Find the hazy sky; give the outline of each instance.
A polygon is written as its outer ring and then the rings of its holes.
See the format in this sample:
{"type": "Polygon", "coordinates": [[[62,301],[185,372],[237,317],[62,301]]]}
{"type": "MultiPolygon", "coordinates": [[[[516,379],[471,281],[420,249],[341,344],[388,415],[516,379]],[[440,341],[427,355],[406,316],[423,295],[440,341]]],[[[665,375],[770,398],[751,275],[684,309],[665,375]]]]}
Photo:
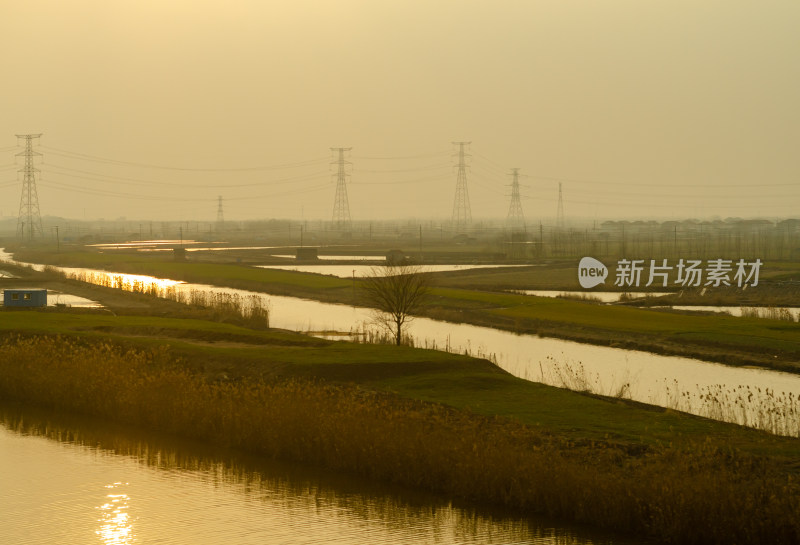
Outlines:
{"type": "Polygon", "coordinates": [[[426,0],[306,0],[281,2],[262,0],[2,0],[0,47],[4,77],[0,92],[0,214],[15,217],[19,207],[22,159],[15,134],[43,133],[36,150],[44,154],[38,184],[41,213],[75,218],[215,220],[221,194],[226,219],[332,218],[335,189],[331,147],[352,147],[348,191],[352,218],[451,218],[456,182],[452,141],[472,141],[468,184],[473,218],[505,217],[510,204],[510,167],[521,168],[524,213],[531,222],[556,216],[558,181],[562,181],[567,218],[730,216],[800,216],[800,3],[796,0],[526,0],[522,1],[426,0]]]}

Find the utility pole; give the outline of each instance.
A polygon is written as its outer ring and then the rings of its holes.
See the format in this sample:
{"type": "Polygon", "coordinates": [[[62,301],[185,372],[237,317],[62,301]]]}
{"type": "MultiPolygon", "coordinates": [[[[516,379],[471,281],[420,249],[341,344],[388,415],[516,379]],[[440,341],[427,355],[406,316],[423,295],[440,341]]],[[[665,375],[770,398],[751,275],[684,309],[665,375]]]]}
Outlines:
{"type": "Polygon", "coordinates": [[[456,233],[465,231],[471,222],[471,212],[467,185],[466,168],[466,158],[470,156],[465,153],[465,146],[471,145],[471,142],[454,142],[452,143],[459,146],[456,189],[452,218],[453,229],[456,233]]]}
{"type": "Polygon", "coordinates": [[[41,134],[15,135],[19,138],[25,139],[25,150],[16,155],[25,157],[24,168],[18,171],[23,173],[23,185],[18,217],[17,235],[20,240],[24,238],[25,224],[28,224],[28,237],[31,242],[36,237],[44,238],[41,220],[35,176],[39,170],[34,167],[34,157],[43,155],[33,150],[33,140],[40,138],[41,134]]]}
{"type": "Polygon", "coordinates": [[[351,227],[351,219],[348,199],[346,185],[347,172],[346,167],[352,163],[345,161],[344,152],[349,151],[353,148],[329,148],[338,154],[338,160],[331,163],[337,165],[336,181],[337,179],[333,217],[334,228],[343,231],[349,231],[351,227]]]}
{"type": "Polygon", "coordinates": [[[556,222],[556,226],[559,230],[563,230],[565,226],[565,219],[563,197],[562,188],[562,184],[560,181],[558,185],[559,190],[558,195],[558,204],[556,222]]]}
{"type": "Polygon", "coordinates": [[[507,224],[512,230],[517,229],[517,230],[524,229],[525,225],[520,196],[519,175],[519,168],[512,168],[511,173],[513,177],[511,199],[507,220],[507,224]]]}
{"type": "Polygon", "coordinates": [[[55,230],[57,243],[57,253],[60,253],[60,243],[59,230],[59,226],[54,226],[53,229],[55,230]]]}

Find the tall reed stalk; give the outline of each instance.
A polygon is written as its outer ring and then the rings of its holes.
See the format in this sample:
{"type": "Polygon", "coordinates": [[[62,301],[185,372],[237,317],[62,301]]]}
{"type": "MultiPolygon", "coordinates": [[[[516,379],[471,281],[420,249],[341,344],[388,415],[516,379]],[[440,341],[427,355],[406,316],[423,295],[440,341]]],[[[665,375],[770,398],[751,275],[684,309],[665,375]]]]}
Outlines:
{"type": "Polygon", "coordinates": [[[212,290],[194,289],[186,290],[181,288],[179,284],[170,284],[154,281],[143,281],[127,275],[115,275],[85,271],[62,273],[56,268],[50,272],[57,272],[72,280],[130,292],[136,294],[165,299],[192,306],[211,310],[213,319],[223,320],[229,317],[243,318],[252,327],[269,328],[270,306],[261,295],[253,294],[245,296],[212,290]]]}
{"type": "MultiPolygon", "coordinates": [[[[800,437],[800,397],[791,392],[783,392],[744,385],[728,387],[719,384],[703,387],[697,387],[695,392],[681,389],[676,381],[664,384],[664,399],[652,400],[652,402],[674,410],[687,412],[715,420],[747,426],[777,435],[793,437],[800,437]]],[[[599,375],[590,375],[581,362],[573,362],[548,356],[541,366],[541,381],[550,384],[576,391],[621,398],[630,396],[630,381],[623,380],[606,390],[599,375]]]]}

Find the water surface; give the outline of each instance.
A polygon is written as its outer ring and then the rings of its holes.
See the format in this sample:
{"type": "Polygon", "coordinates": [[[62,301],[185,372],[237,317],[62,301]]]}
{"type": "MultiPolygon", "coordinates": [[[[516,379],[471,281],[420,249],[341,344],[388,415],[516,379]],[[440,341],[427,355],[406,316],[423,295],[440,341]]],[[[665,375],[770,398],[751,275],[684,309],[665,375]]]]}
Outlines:
{"type": "Polygon", "coordinates": [[[604,303],[609,303],[618,302],[624,297],[636,298],[655,297],[669,295],[667,292],[615,292],[593,291],[576,291],[554,290],[510,290],[514,293],[526,295],[556,298],[556,297],[577,298],[586,298],[590,300],[594,299],[604,303]]]}
{"type": "MultiPolygon", "coordinates": [[[[328,265],[320,264],[318,265],[259,265],[258,268],[284,270],[319,274],[324,275],[336,276],[340,278],[354,278],[363,277],[370,274],[375,265],[328,265]]],[[[423,265],[422,268],[425,272],[444,272],[461,271],[473,269],[496,268],[508,268],[522,266],[520,265],[423,265]]]]}
{"type": "Polygon", "coordinates": [[[141,544],[243,545],[302,544],[503,544],[507,543],[551,545],[624,544],[632,541],[536,518],[507,515],[500,511],[468,505],[456,505],[440,496],[402,488],[385,486],[298,465],[275,462],[199,443],[138,431],[93,419],[61,415],[0,402],[0,539],[0,543],[19,545],[88,544],[124,545],[141,544]]]}

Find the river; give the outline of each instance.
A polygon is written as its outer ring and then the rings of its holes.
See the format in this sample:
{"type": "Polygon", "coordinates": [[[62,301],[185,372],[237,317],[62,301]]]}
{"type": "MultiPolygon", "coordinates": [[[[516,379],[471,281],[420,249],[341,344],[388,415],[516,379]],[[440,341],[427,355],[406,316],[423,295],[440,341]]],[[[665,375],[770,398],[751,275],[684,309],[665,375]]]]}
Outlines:
{"type": "MultiPolygon", "coordinates": [[[[580,343],[530,335],[520,335],[497,329],[416,317],[407,329],[416,346],[469,354],[490,359],[515,376],[530,380],[608,395],[621,394],[633,400],[754,427],[785,435],[800,436],[800,375],[757,368],[735,367],[692,359],[580,343]]],[[[253,292],[209,285],[183,283],[173,280],[80,268],[61,268],[66,274],[80,275],[95,282],[119,284],[122,288],[152,283],[188,294],[194,290],[259,297],[270,310],[270,326],[279,328],[318,334],[361,330],[372,321],[372,309],[253,292]]],[[[10,255],[0,250],[0,259],[12,260],[10,255]]]]}
{"type": "MultiPolygon", "coordinates": [[[[513,516],[471,505],[456,505],[445,498],[401,488],[383,486],[296,465],[275,463],[198,443],[134,430],[99,420],[59,415],[0,402],[0,513],[0,544],[33,545],[58,543],[137,544],[312,544],[321,543],[372,544],[415,543],[427,544],[626,544],[638,541],[540,519],[513,516]]],[[[558,383],[555,369],[570,365],[584,369],[583,376],[598,389],[614,389],[621,381],[631,381],[630,396],[669,405],[679,384],[756,384],[800,392],[799,377],[770,371],[732,368],[698,361],[582,344],[419,318],[411,323],[416,345],[489,356],[510,372],[527,379],[558,383]]],[[[351,331],[370,319],[370,309],[258,294],[270,305],[272,326],[299,331],[351,331]]],[[[251,295],[244,291],[135,276],[138,282],[155,282],[184,291],[201,290],[251,295]]],[[[93,272],[131,283],[135,278],[115,273],[72,269],[65,272],[93,272]]]]}
{"type": "Polygon", "coordinates": [[[236,545],[319,544],[521,544],[553,545],[632,544],[637,541],[537,518],[513,516],[472,505],[456,505],[442,497],[404,488],[381,485],[298,465],[274,462],[199,443],[132,429],[95,419],[64,415],[0,402],[0,543],[19,545],[86,544],[119,545],[148,544],[236,545]]]}

